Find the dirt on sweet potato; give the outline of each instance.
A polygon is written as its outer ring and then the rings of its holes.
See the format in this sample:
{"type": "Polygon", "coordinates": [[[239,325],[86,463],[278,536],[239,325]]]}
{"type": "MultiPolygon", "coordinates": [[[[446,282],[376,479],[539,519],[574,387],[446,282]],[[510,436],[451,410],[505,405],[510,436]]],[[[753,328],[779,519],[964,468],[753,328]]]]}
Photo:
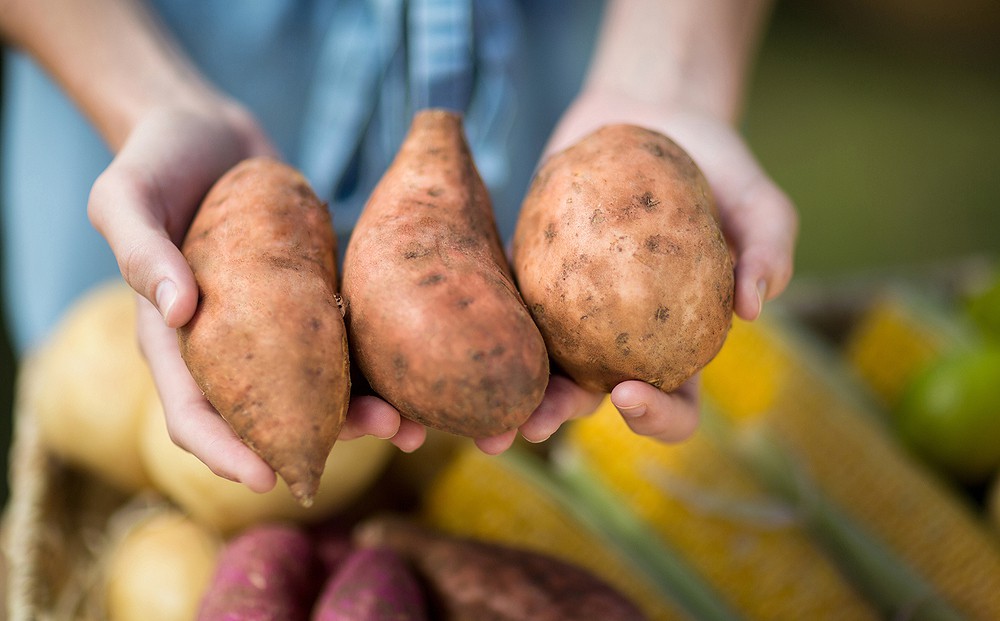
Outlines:
{"type": "Polygon", "coordinates": [[[571,147],[550,157],[539,169],[525,198],[513,241],[513,266],[519,289],[543,335],[550,355],[582,387],[607,393],[621,381],[636,379],[670,392],[706,365],[719,351],[731,326],[734,291],[734,273],[730,252],[720,228],[711,192],[698,166],[677,144],[658,132],[631,125],[610,125],[597,130],[571,147]]]}
{"type": "Polygon", "coordinates": [[[205,198],[181,247],[200,287],[201,297],[194,318],[178,331],[181,355],[207,398],[249,447],[256,451],[288,484],[292,494],[303,504],[309,504],[319,485],[324,465],[344,421],[350,394],[349,358],[343,316],[337,295],[336,244],[327,207],[316,197],[305,178],[291,167],[271,159],[255,158],[238,164],[217,181],[205,198]]]}
{"type": "Polygon", "coordinates": [[[465,139],[461,116],[441,109],[416,113],[409,134],[363,210],[346,252],[342,287],[353,359],[375,391],[405,416],[430,427],[469,437],[489,437],[515,428],[524,422],[539,404],[548,381],[548,359],[542,338],[514,285],[493,216],[490,199],[465,139]]]}

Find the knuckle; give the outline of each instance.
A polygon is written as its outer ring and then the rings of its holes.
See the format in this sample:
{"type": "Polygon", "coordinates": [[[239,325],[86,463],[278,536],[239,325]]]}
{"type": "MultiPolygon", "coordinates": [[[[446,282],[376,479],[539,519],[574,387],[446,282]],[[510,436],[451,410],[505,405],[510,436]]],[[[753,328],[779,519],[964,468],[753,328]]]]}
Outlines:
{"type": "Polygon", "coordinates": [[[93,184],[88,196],[87,207],[87,214],[90,222],[94,228],[103,233],[105,228],[106,214],[108,210],[113,203],[111,196],[113,192],[113,188],[114,182],[113,178],[114,174],[111,169],[107,169],[99,175],[93,184]]]}
{"type": "Polygon", "coordinates": [[[166,431],[170,440],[173,444],[186,451],[190,452],[187,447],[186,436],[184,425],[179,422],[176,417],[170,416],[164,412],[164,418],[166,431]]]}
{"type": "Polygon", "coordinates": [[[699,425],[699,417],[696,415],[687,415],[685,416],[679,416],[663,423],[658,431],[651,435],[662,442],[669,443],[675,443],[683,441],[694,435],[699,425]]]}
{"type": "Polygon", "coordinates": [[[137,291],[148,297],[152,293],[148,289],[150,277],[150,269],[148,263],[145,259],[145,246],[135,243],[116,250],[115,254],[119,269],[125,280],[137,291]]]}

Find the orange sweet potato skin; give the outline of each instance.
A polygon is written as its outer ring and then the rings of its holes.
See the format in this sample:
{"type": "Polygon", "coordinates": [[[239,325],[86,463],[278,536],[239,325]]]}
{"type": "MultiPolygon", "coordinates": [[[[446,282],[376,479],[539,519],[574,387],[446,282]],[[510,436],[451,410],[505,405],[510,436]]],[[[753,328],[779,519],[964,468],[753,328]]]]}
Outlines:
{"type": "Polygon", "coordinates": [[[437,110],[418,113],[399,154],[374,191],[357,224],[345,256],[343,290],[353,360],[376,392],[406,416],[428,426],[470,437],[488,437],[518,427],[540,403],[548,378],[548,359],[541,336],[512,281],[496,227],[486,189],[474,165],[457,115],[437,110]]]}
{"type": "Polygon", "coordinates": [[[542,333],[551,357],[581,386],[606,393],[622,381],[638,378],[670,392],[703,367],[720,349],[731,325],[734,283],[732,259],[716,218],[716,211],[707,183],[695,163],[680,147],[662,134],[627,124],[602,127],[572,147],[549,158],[539,170],[525,198],[513,241],[513,265],[519,289],[542,333]]]}
{"type": "Polygon", "coordinates": [[[307,504],[318,487],[324,464],[344,421],[349,400],[350,384],[346,332],[336,293],[336,243],[328,211],[299,172],[274,160],[258,158],[242,162],[224,175],[206,195],[181,248],[196,277],[202,295],[194,318],[178,332],[181,355],[207,398],[243,440],[279,473],[302,504],[307,504]]]}

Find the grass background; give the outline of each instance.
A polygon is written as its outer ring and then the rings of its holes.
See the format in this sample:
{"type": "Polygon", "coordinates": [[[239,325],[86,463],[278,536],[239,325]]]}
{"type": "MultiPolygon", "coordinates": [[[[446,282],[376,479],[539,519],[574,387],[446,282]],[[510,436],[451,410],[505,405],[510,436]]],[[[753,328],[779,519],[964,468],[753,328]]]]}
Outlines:
{"type": "MultiPolygon", "coordinates": [[[[1000,3],[990,0],[781,0],[777,5],[750,85],[744,129],[749,143],[767,170],[795,201],[802,221],[795,279],[837,278],[876,271],[915,267],[985,253],[1000,257],[1000,77],[1000,3]]],[[[6,464],[9,441],[12,382],[16,366],[4,330],[0,330],[0,461],[6,464]]],[[[0,504],[7,498],[6,477],[0,477],[0,504]]]]}

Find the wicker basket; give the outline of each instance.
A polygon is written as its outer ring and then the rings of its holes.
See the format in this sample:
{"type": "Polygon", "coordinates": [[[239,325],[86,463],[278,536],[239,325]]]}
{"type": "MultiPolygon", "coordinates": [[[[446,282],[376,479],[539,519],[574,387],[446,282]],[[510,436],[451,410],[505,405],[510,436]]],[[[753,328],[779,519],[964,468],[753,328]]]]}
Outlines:
{"type": "Polygon", "coordinates": [[[15,403],[14,431],[10,469],[11,496],[4,515],[3,548],[7,565],[7,618],[11,621],[85,621],[102,619],[99,577],[96,560],[106,542],[106,526],[110,517],[129,500],[127,496],[77,469],[68,466],[49,453],[41,443],[37,422],[21,403],[15,403]]]}

